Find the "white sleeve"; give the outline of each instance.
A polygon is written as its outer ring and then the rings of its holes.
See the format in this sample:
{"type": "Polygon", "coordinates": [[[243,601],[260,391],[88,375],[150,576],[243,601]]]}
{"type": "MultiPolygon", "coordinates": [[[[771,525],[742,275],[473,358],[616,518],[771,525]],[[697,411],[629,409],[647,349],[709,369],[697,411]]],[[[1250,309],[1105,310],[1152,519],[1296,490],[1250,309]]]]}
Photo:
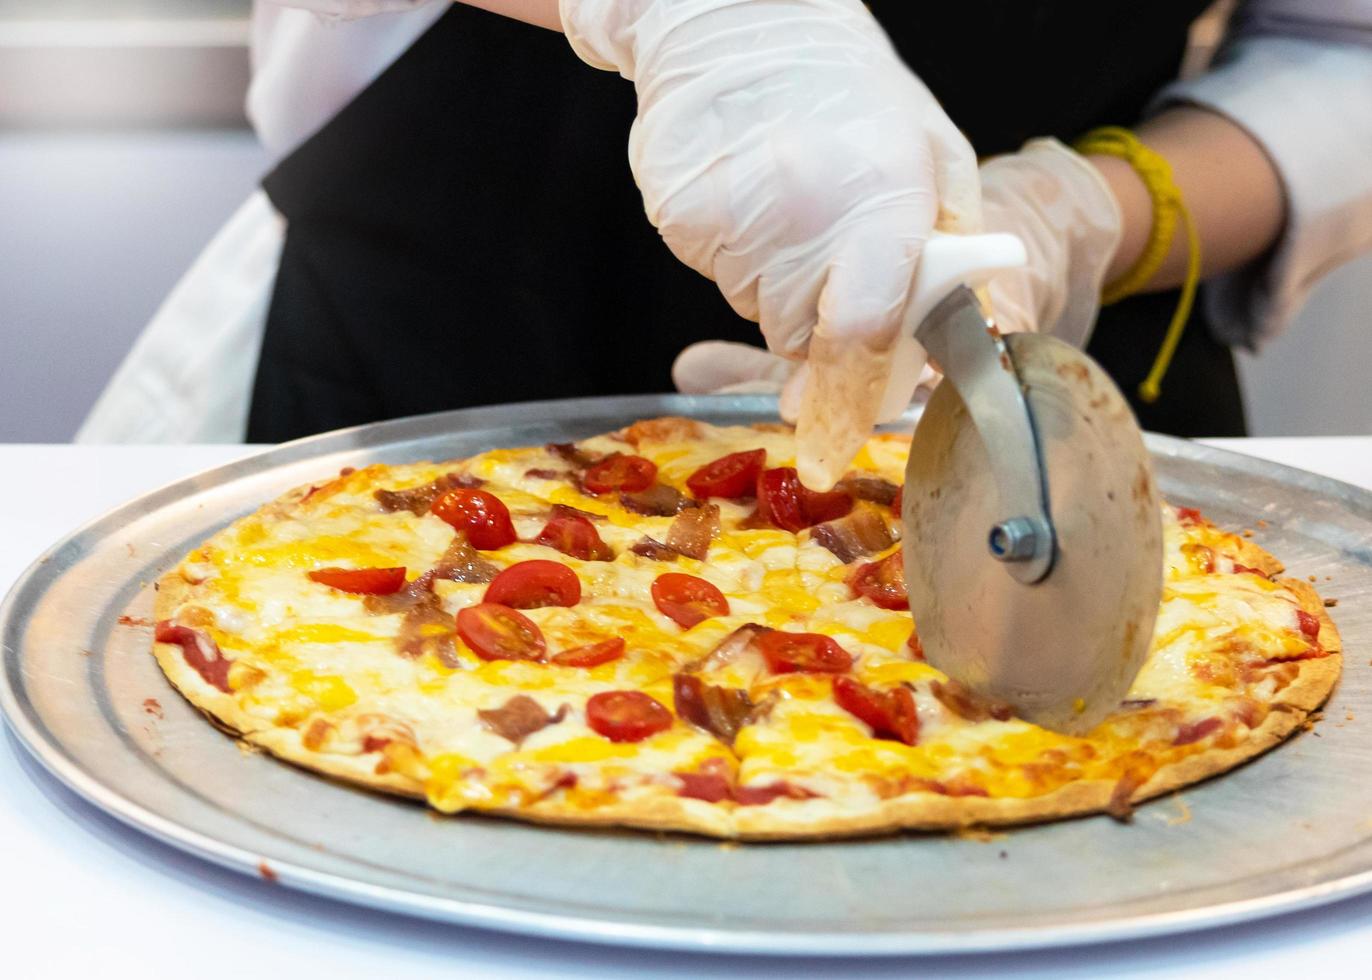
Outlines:
{"type": "Polygon", "coordinates": [[[1168,86],[1159,97],[1163,103],[1185,102],[1205,107],[1232,119],[1261,144],[1282,177],[1288,218],[1280,240],[1265,257],[1206,283],[1207,310],[1218,337],[1231,344],[1255,348],[1285,328],[1318,281],[1336,267],[1372,249],[1372,53],[1372,0],[1255,0],[1244,9],[1231,39],[1209,73],[1168,86]]]}
{"type": "Polygon", "coordinates": [[[264,0],[270,4],[307,10],[329,20],[351,20],[383,14],[404,12],[442,0],[264,0]]]}
{"type": "Polygon", "coordinates": [[[450,2],[441,1],[410,5],[403,13],[348,20],[331,20],[298,8],[288,8],[275,3],[257,3],[253,9],[252,56],[253,76],[247,99],[247,114],[273,162],[286,156],[329,121],[394,62],[450,8],[450,2]]]}

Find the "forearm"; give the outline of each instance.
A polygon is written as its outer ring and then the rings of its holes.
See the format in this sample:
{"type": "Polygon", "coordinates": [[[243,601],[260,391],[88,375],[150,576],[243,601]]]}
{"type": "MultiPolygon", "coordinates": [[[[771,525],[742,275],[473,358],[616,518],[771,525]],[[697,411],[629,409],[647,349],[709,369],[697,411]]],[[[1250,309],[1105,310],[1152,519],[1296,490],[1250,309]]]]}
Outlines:
{"type": "Polygon", "coordinates": [[[462,3],[534,25],[561,32],[562,26],[558,8],[558,0],[455,0],[462,3]]]}
{"type": "MultiPolygon", "coordinates": [[[[1175,181],[1195,221],[1201,244],[1203,278],[1241,266],[1263,254],[1277,241],[1285,220],[1285,203],[1281,180],[1269,157],[1247,132],[1223,116],[1200,108],[1180,107],[1165,111],[1136,129],[1140,139],[1170,163],[1175,181]]],[[[1123,236],[1106,274],[1106,283],[1118,280],[1136,263],[1148,241],[1153,221],[1151,197],[1133,168],[1121,159],[1104,156],[1088,156],[1110,186],[1121,209],[1123,236]]],[[[1175,234],[1169,255],[1145,289],[1153,291],[1176,287],[1185,279],[1188,257],[1187,236],[1175,234]]]]}

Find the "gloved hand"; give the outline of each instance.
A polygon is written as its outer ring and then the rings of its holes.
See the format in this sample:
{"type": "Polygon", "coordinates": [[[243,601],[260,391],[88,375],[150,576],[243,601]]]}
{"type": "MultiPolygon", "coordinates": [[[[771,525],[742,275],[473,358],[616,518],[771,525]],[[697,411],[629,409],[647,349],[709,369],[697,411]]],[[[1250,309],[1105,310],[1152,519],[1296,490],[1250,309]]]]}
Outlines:
{"type": "Polygon", "coordinates": [[[564,29],[577,54],[594,66],[616,70],[636,83],[639,110],[630,138],[630,161],[650,218],[676,256],[717,283],[735,311],[759,323],[770,351],[792,360],[807,358],[808,378],[797,414],[800,443],[825,459],[816,468],[801,451],[801,476],[823,490],[827,472],[841,471],[869,434],[884,388],[890,354],[922,247],[932,229],[972,232],[980,225],[976,162],[970,147],[920,81],[900,61],[889,41],[860,0],[559,0],[564,29]]]}
{"type": "MultiPolygon", "coordinates": [[[[986,288],[995,318],[1002,333],[1041,330],[1083,347],[1095,322],[1104,274],[1121,239],[1121,216],[1113,194],[1093,166],[1055,139],[1032,140],[1020,152],[992,159],[981,168],[984,231],[1014,233],[1025,243],[1028,260],[1025,266],[996,273],[986,288]]],[[[674,364],[673,377],[678,389],[687,393],[730,392],[781,392],[783,416],[797,409],[798,366],[745,345],[708,340],[685,348],[674,364]]],[[[921,383],[936,383],[938,376],[927,369],[921,383]]]]}
{"type": "Polygon", "coordinates": [[[1098,313],[1104,277],[1122,237],[1122,217],[1118,203],[1102,175],[1087,161],[1055,139],[1034,139],[1018,152],[989,160],[981,169],[985,230],[1013,232],[1026,244],[1027,265],[997,273],[988,286],[996,323],[1003,332],[1041,330],[1082,348],[1088,341],[1098,313]]]}

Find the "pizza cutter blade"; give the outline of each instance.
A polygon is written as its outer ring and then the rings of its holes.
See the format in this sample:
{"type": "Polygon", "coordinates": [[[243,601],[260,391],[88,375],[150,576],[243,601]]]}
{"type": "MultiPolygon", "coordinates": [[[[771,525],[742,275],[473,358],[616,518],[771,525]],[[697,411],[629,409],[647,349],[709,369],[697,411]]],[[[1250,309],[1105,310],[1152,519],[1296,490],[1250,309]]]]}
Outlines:
{"type": "Polygon", "coordinates": [[[945,373],[916,428],[907,469],[903,502],[905,573],[917,632],[929,663],[984,696],[1010,704],[1019,717],[1062,732],[1084,734],[1120,704],[1147,654],[1161,595],[1163,574],[1159,502],[1142,437],[1127,402],[1107,374],[1084,353],[1047,335],[1001,335],[983,315],[973,292],[960,285],[921,322],[915,336],[945,373]]]}

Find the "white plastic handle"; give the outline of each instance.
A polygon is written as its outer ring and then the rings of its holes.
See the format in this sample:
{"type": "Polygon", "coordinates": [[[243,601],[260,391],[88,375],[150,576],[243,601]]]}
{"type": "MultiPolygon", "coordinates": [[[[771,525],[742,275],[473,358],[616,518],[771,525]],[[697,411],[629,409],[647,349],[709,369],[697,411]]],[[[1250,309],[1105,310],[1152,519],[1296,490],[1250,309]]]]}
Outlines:
{"type": "Polygon", "coordinates": [[[995,272],[1024,265],[1027,260],[1025,245],[1016,235],[1003,233],[966,236],[936,234],[926,245],[919,262],[912,296],[895,350],[878,421],[887,422],[899,418],[912,399],[928,355],[914,338],[915,330],[933,308],[960,284],[975,288],[984,284],[995,272]]]}

